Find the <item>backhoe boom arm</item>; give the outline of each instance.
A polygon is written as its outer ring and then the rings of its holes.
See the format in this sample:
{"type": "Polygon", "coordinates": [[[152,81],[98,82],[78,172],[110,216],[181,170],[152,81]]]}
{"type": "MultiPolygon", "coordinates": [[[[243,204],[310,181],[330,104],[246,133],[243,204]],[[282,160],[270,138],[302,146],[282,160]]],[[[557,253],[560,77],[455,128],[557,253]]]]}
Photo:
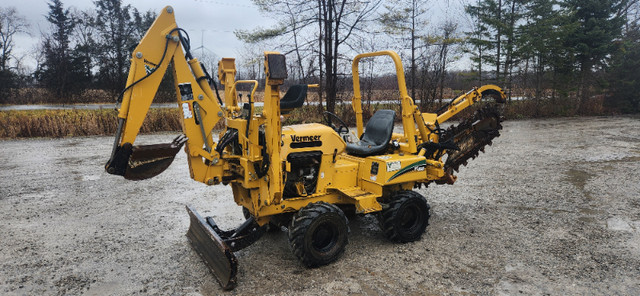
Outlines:
{"type": "Polygon", "coordinates": [[[197,59],[191,57],[189,52],[188,37],[182,35],[183,30],[177,27],[172,7],[167,6],[162,11],[133,52],[126,88],[123,92],[118,117],[118,128],[111,158],[105,167],[110,174],[123,175],[126,179],[138,180],[153,177],[166,169],[182,145],[186,142],[186,148],[192,179],[212,185],[221,181],[223,171],[219,153],[216,151],[211,132],[216,123],[223,117],[223,110],[216,100],[201,66],[197,59]],[[140,146],[133,145],[151,105],[161,81],[170,63],[172,66],[178,104],[182,114],[182,128],[186,136],[177,138],[172,143],[140,146]]]}

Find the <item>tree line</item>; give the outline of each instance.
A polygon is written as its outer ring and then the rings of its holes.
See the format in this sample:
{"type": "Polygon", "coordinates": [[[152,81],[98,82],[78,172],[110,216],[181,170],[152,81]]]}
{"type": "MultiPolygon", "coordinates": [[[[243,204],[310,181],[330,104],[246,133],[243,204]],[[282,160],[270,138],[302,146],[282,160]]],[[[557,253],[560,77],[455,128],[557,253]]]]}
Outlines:
{"type": "MultiPolygon", "coordinates": [[[[277,26],[235,31],[236,36],[248,45],[238,62],[239,74],[242,78],[263,79],[261,50],[278,50],[286,55],[290,74],[286,84],[305,83],[319,83],[318,98],[325,101],[327,110],[332,111],[346,89],[350,88],[351,60],[356,53],[389,49],[399,52],[404,61],[409,93],[423,109],[441,103],[452,95],[448,88],[463,89],[476,85],[495,83],[507,89],[510,95],[529,98],[542,102],[570,100],[578,112],[594,97],[605,95],[607,104],[623,112],[640,112],[640,0],[468,0],[464,6],[464,15],[434,18],[436,1],[412,0],[289,0],[251,0],[261,12],[277,20],[277,26]],[[451,70],[453,63],[468,60],[465,71],[451,70]]],[[[0,8],[0,103],[7,102],[5,98],[16,96],[16,90],[28,86],[45,88],[51,97],[62,102],[71,97],[82,97],[89,90],[103,90],[114,97],[126,82],[130,52],[157,15],[152,11],[142,12],[117,0],[94,0],[94,8],[82,11],[64,7],[62,0],[49,0],[46,18],[51,29],[44,33],[36,59],[38,63],[33,73],[22,73],[16,65],[20,62],[12,53],[15,35],[27,31],[28,23],[13,8],[0,8]]],[[[395,88],[388,63],[366,58],[360,65],[361,81],[365,98],[375,97],[375,91],[395,88]]]]}
{"type": "MultiPolygon", "coordinates": [[[[80,10],[65,8],[62,0],[50,0],[47,4],[49,9],[46,18],[50,26],[42,35],[40,44],[34,54],[37,64],[33,73],[24,73],[17,67],[8,67],[10,59],[18,59],[12,54],[14,40],[3,38],[2,45],[9,48],[2,52],[2,68],[0,94],[5,101],[10,97],[19,96],[18,90],[29,87],[43,87],[47,92],[39,94],[49,96],[48,102],[64,103],[74,97],[82,96],[88,90],[104,90],[111,94],[116,93],[126,82],[130,52],[140,39],[157,16],[154,12],[148,11],[143,13],[130,5],[123,5],[120,0],[94,0],[94,9],[80,10]]],[[[0,27],[1,35],[10,37],[18,32],[26,32],[29,26],[25,19],[18,14],[15,8],[1,8],[2,25],[0,27]]],[[[82,97],[75,102],[82,101],[82,97]]]]}
{"type": "Polygon", "coordinates": [[[480,82],[487,81],[495,82],[511,89],[523,89],[527,96],[539,99],[575,98],[578,112],[588,98],[605,93],[611,94],[610,103],[628,111],[638,111],[640,68],[636,57],[640,53],[638,34],[640,27],[640,9],[637,0],[484,0],[464,7],[475,25],[468,33],[468,51],[471,55],[480,82]]]}
{"type": "MultiPolygon", "coordinates": [[[[468,85],[497,84],[508,90],[509,94],[549,103],[559,100],[570,100],[576,113],[580,113],[590,98],[607,95],[607,105],[624,112],[640,112],[640,65],[638,59],[640,52],[640,5],[638,0],[470,0],[464,6],[465,16],[437,18],[442,21],[432,23],[434,1],[414,0],[365,1],[361,0],[329,0],[305,1],[251,0],[264,12],[278,20],[277,27],[235,32],[237,37],[248,43],[274,46],[288,54],[292,71],[296,80],[323,82],[329,111],[341,89],[340,80],[347,85],[350,72],[350,60],[357,52],[393,49],[401,54],[405,63],[407,82],[411,97],[420,102],[422,109],[446,99],[444,90],[454,82],[466,80],[468,85]],[[470,71],[450,71],[451,63],[467,56],[471,60],[470,71]],[[337,66],[342,59],[342,68],[337,66]]],[[[370,73],[363,78],[364,89],[386,88],[390,85],[380,85],[381,62],[365,61],[359,69],[370,73]]]]}

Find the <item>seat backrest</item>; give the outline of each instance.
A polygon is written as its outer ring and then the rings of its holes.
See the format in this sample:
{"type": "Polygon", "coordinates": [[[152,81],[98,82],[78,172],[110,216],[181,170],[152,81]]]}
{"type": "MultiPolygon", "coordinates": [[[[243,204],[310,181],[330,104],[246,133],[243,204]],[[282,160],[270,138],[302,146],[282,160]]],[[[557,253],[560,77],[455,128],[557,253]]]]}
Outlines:
{"type": "Polygon", "coordinates": [[[292,85],[281,99],[280,102],[280,109],[285,111],[301,107],[303,105],[307,95],[308,85],[304,84],[300,84],[298,85],[292,85]]]}
{"type": "Polygon", "coordinates": [[[382,109],[375,112],[374,114],[369,120],[366,126],[366,128],[362,137],[362,140],[376,145],[380,145],[385,144],[389,142],[391,138],[393,130],[393,126],[395,119],[395,110],[382,109]]]}

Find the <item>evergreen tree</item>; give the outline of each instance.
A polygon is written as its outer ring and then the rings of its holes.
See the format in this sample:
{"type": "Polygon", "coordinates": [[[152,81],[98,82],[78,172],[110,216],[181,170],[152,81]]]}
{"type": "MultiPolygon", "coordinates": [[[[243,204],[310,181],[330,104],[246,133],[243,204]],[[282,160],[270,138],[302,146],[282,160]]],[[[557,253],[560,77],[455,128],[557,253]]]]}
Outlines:
{"type": "Polygon", "coordinates": [[[571,61],[578,73],[578,97],[584,100],[590,96],[590,89],[596,82],[593,75],[595,71],[605,69],[607,61],[616,48],[615,40],[620,39],[624,22],[623,16],[619,13],[626,4],[627,0],[565,0],[562,4],[565,10],[569,22],[562,27],[566,30],[564,48],[572,49],[566,59],[571,61]]]}
{"type": "Polygon", "coordinates": [[[48,35],[44,36],[43,45],[44,61],[37,73],[38,80],[47,88],[52,91],[56,98],[59,99],[66,97],[73,91],[78,89],[79,81],[77,75],[77,67],[75,67],[73,54],[70,48],[70,38],[76,24],[71,16],[69,9],[64,9],[63,4],[60,0],[52,0],[48,4],[49,8],[49,12],[46,17],[47,21],[52,25],[52,32],[48,35]]]}
{"type": "Polygon", "coordinates": [[[472,30],[466,33],[467,37],[467,42],[464,51],[470,55],[471,62],[475,65],[475,69],[478,73],[478,83],[483,84],[484,77],[483,74],[483,66],[489,58],[489,53],[493,47],[491,40],[491,33],[488,25],[483,21],[489,17],[485,11],[481,10],[478,1],[478,5],[469,5],[465,7],[465,10],[472,20],[472,30]]]}
{"type": "Polygon", "coordinates": [[[611,70],[610,80],[612,91],[612,95],[610,99],[612,106],[624,112],[640,112],[640,23],[630,23],[624,37],[618,50],[613,54],[612,61],[613,66],[611,70]]]}
{"type": "Polygon", "coordinates": [[[98,53],[96,57],[98,68],[98,82],[102,87],[115,93],[124,87],[126,80],[131,51],[152,23],[156,16],[154,12],[148,12],[144,14],[140,14],[138,10],[129,5],[122,5],[122,0],[98,0],[93,3],[96,5],[96,15],[94,24],[97,34],[97,45],[98,53]]]}
{"type": "Polygon", "coordinates": [[[504,53],[505,57],[504,60],[502,77],[504,77],[505,83],[505,87],[509,90],[508,94],[510,99],[513,76],[513,72],[515,67],[521,58],[518,53],[518,49],[520,41],[516,32],[517,30],[517,24],[524,18],[524,7],[523,2],[526,0],[512,0],[508,1],[505,1],[505,6],[503,14],[502,12],[503,20],[502,24],[503,28],[502,32],[504,35],[504,53]]]}
{"type": "Polygon", "coordinates": [[[484,64],[485,62],[491,65],[495,66],[494,76],[494,80],[499,81],[501,72],[501,59],[503,26],[502,21],[503,0],[478,0],[476,5],[469,5],[465,6],[465,10],[471,17],[475,23],[475,30],[468,33],[469,41],[476,50],[478,50],[475,57],[472,58],[475,62],[484,64]]]}
{"type": "Polygon", "coordinates": [[[524,0],[480,0],[474,5],[466,5],[465,9],[475,23],[473,29],[467,33],[472,50],[472,60],[477,66],[480,72],[480,80],[482,80],[482,67],[484,63],[495,67],[493,80],[500,84],[505,84],[510,87],[513,69],[518,61],[518,42],[516,32],[517,27],[524,15],[523,6],[524,0]]]}
{"type": "Polygon", "coordinates": [[[535,91],[534,97],[537,99],[543,98],[547,80],[547,74],[551,73],[554,78],[552,81],[556,81],[558,77],[555,70],[559,70],[562,59],[560,57],[563,50],[561,42],[556,42],[563,39],[558,25],[562,22],[559,10],[554,8],[558,4],[556,0],[529,0],[525,6],[524,18],[525,22],[517,28],[517,37],[518,41],[516,51],[523,61],[523,75],[533,78],[531,83],[525,83],[524,87],[532,87],[535,91]]]}

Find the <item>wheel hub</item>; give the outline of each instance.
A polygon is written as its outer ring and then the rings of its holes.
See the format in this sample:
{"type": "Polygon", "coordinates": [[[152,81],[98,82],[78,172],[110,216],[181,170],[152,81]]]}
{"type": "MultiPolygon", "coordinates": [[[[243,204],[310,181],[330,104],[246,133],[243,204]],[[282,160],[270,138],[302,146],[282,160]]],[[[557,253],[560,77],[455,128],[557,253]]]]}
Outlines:
{"type": "Polygon", "coordinates": [[[404,213],[401,218],[400,220],[400,224],[403,229],[411,229],[415,227],[419,224],[419,220],[420,214],[415,208],[408,208],[404,213]]]}
{"type": "Polygon", "coordinates": [[[336,232],[337,234],[337,229],[332,225],[323,224],[319,226],[313,233],[312,238],[312,244],[315,249],[322,252],[327,251],[335,245],[337,237],[336,232]]]}

